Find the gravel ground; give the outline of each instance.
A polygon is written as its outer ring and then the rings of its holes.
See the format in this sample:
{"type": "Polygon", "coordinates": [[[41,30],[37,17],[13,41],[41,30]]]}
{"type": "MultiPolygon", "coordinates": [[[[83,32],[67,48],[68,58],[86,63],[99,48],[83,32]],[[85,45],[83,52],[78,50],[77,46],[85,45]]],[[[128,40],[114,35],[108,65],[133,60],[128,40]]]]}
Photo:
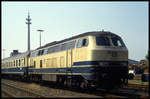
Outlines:
{"type": "Polygon", "coordinates": [[[36,92],[37,93],[45,95],[49,97],[64,97],[69,98],[74,97],[89,98],[103,98],[102,96],[94,95],[86,93],[81,93],[73,91],[60,89],[50,88],[52,87],[40,86],[39,84],[33,83],[27,83],[15,81],[7,80],[2,79],[2,82],[7,82],[5,83],[13,84],[15,86],[20,87],[27,88],[31,90],[36,92]]]}

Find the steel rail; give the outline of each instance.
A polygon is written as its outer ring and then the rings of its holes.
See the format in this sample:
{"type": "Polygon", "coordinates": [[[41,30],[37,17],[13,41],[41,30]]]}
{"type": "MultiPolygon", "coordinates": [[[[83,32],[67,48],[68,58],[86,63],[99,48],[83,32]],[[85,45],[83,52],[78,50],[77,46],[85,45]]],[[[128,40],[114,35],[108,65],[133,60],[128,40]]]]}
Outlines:
{"type": "MultiPolygon", "coordinates": [[[[24,92],[30,95],[32,95],[36,97],[48,98],[46,97],[48,96],[41,95],[36,93],[32,91],[30,91],[26,89],[20,88],[9,84],[3,83],[1,84],[4,85],[18,90],[22,92],[24,92]]],[[[12,97],[18,97],[13,95],[11,95],[13,96],[9,95],[12,97]]],[[[5,91],[6,94],[9,92],[5,91]]]]}
{"type": "Polygon", "coordinates": [[[11,94],[7,91],[3,89],[2,92],[3,93],[7,96],[13,98],[17,97],[16,96],[12,94],[11,94]]]}

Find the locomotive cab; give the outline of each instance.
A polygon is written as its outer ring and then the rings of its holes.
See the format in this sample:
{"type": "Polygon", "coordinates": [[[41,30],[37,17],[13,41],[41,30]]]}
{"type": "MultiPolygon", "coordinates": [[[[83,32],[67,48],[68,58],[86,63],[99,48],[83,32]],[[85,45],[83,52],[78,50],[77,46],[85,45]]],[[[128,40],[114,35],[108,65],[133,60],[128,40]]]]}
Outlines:
{"type": "Polygon", "coordinates": [[[119,36],[112,33],[107,32],[103,32],[105,33],[100,35],[98,34],[94,36],[93,37],[93,44],[91,60],[95,62],[96,63],[94,67],[93,65],[93,78],[96,85],[96,86],[103,87],[112,87],[119,86],[123,84],[127,84],[128,78],[128,51],[123,41],[119,36]]]}

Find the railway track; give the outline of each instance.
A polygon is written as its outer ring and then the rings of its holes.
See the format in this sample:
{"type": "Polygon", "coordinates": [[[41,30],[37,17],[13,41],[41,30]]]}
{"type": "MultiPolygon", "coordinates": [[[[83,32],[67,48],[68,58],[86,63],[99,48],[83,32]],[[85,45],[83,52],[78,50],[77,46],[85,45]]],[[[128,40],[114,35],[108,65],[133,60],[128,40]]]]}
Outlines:
{"type": "MultiPolygon", "coordinates": [[[[29,93],[29,90],[29,89],[25,91],[28,91],[28,92],[24,92],[24,93],[28,93],[27,97],[28,96],[29,98],[29,96],[33,97],[55,97],[56,99],[56,96],[61,98],[66,97],[81,97],[79,96],[84,97],[92,97],[107,98],[131,98],[129,97],[133,98],[144,97],[148,97],[148,90],[143,91],[143,90],[136,89],[130,88],[124,88],[116,90],[111,90],[99,89],[95,90],[97,89],[92,90],[84,89],[79,90],[81,89],[66,88],[62,86],[60,89],[60,87],[58,88],[57,86],[53,88],[53,87],[49,86],[48,88],[50,87],[50,91],[49,89],[46,89],[47,92],[49,91],[52,95],[51,96],[47,96],[47,94],[45,96],[43,95],[38,95],[40,94],[34,95],[29,95],[29,94],[31,91],[32,94],[35,90],[30,91],[29,93]],[[61,95],[63,94],[62,93],[66,95],[62,96],[61,95]],[[77,95],[74,95],[75,93],[77,95]],[[73,95],[71,95],[72,93],[73,95]],[[52,88],[54,89],[51,89],[52,88]]],[[[12,82],[14,83],[18,83],[15,81],[10,81],[7,80],[3,82],[7,83],[5,82],[9,83],[10,82],[12,87],[13,89],[14,87],[13,91],[14,90],[16,89],[14,88],[17,84],[12,84],[12,82]]],[[[41,89],[44,89],[45,83],[44,85],[40,86],[41,89]]],[[[15,97],[17,96],[13,96],[9,95],[9,97],[15,97]]],[[[21,90],[26,90],[24,89],[26,88],[21,88],[21,90]]],[[[2,86],[6,86],[4,85],[6,84],[2,84],[2,86]]],[[[9,86],[9,85],[5,85],[7,86],[9,86]]],[[[20,96],[23,97],[25,96],[20,96]]],[[[23,84],[22,86],[24,86],[23,84]]],[[[2,90],[3,92],[3,89],[2,90]]]]}
{"type": "Polygon", "coordinates": [[[29,90],[30,89],[21,88],[10,84],[2,83],[1,82],[2,86],[2,91],[6,96],[11,97],[36,97],[45,98],[48,96],[41,95],[29,90]]]}
{"type": "Polygon", "coordinates": [[[133,88],[137,89],[146,90],[148,91],[149,90],[149,86],[148,85],[144,85],[134,84],[128,84],[127,87],[124,88],[133,88]]]}
{"type": "Polygon", "coordinates": [[[5,90],[2,90],[2,96],[5,95],[3,96],[8,97],[15,98],[15,96],[14,95],[9,93],[5,90]]]}
{"type": "Polygon", "coordinates": [[[116,90],[117,89],[113,90],[106,90],[98,89],[98,91],[110,94],[117,95],[115,96],[119,95],[117,96],[123,96],[129,98],[137,98],[145,96],[143,97],[149,97],[149,95],[148,91],[145,91],[137,89],[136,89],[123,88],[116,90]]]}
{"type": "MultiPolygon", "coordinates": [[[[2,79],[2,83],[7,83],[7,84],[12,86],[14,87],[18,85],[18,87],[21,87],[21,89],[25,89],[29,88],[27,89],[32,91],[29,92],[34,92],[39,93],[42,94],[42,97],[41,95],[39,96],[39,94],[38,95],[38,96],[32,95],[29,96],[29,95],[23,95],[19,96],[14,94],[16,93],[11,93],[10,91],[6,90],[7,93],[12,94],[8,97],[36,97],[45,98],[45,97],[46,96],[46,99],[47,97],[50,98],[73,98],[80,97],[87,98],[85,97],[90,98],[103,98],[102,96],[98,96],[85,93],[75,92],[77,91],[71,91],[66,88],[65,89],[62,85],[61,89],[58,85],[57,87],[47,86],[42,85],[42,86],[38,83],[39,84],[34,83],[30,84],[32,83],[29,83],[17,81],[2,79]],[[44,96],[43,95],[45,95],[45,96],[44,96]]],[[[4,90],[9,88],[4,88],[6,86],[2,84],[3,87],[2,88],[2,92],[3,90],[6,91],[4,90]]],[[[16,91],[15,87],[13,90],[14,91],[16,91]]],[[[10,90],[12,90],[11,88],[10,90]]],[[[24,92],[22,93],[24,94],[24,92]]]]}

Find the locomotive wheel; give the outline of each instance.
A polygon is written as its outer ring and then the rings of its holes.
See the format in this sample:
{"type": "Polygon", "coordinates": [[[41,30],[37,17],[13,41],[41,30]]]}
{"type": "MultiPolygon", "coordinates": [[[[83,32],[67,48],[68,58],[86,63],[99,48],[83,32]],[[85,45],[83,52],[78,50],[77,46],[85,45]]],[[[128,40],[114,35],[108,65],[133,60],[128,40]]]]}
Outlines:
{"type": "Polygon", "coordinates": [[[80,88],[87,89],[89,86],[87,82],[88,81],[83,80],[85,81],[80,82],[80,88]]]}

